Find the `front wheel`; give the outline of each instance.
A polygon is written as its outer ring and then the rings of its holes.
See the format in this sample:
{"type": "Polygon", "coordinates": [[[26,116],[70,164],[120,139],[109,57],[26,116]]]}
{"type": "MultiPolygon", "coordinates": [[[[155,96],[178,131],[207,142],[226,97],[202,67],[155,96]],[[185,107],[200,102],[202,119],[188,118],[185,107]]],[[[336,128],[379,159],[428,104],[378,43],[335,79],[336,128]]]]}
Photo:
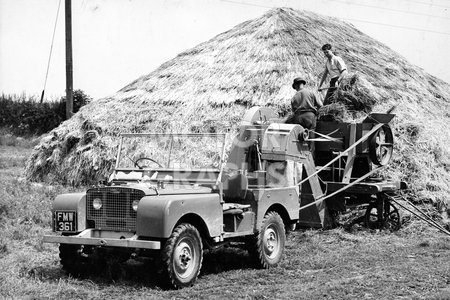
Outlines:
{"type": "Polygon", "coordinates": [[[203,258],[203,248],[200,234],[196,228],[191,224],[183,223],[175,228],[171,235],[165,244],[162,254],[163,268],[163,272],[166,276],[167,281],[175,288],[181,288],[193,285],[200,272],[203,258]]]}
{"type": "Polygon", "coordinates": [[[278,213],[274,212],[270,212],[265,215],[259,232],[250,239],[249,252],[250,256],[254,258],[257,267],[264,268],[268,268],[276,266],[281,260],[284,249],[286,237],[284,224],[282,219],[278,213]]]}

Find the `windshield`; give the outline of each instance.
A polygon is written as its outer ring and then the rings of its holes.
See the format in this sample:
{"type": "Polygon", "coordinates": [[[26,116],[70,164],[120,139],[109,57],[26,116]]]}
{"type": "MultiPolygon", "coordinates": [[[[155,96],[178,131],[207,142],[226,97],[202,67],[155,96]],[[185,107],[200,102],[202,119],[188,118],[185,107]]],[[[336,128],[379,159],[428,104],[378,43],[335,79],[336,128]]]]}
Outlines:
{"type": "Polygon", "coordinates": [[[163,169],[220,169],[222,161],[221,158],[223,154],[226,134],[153,134],[122,134],[120,147],[116,163],[116,168],[163,169]]]}

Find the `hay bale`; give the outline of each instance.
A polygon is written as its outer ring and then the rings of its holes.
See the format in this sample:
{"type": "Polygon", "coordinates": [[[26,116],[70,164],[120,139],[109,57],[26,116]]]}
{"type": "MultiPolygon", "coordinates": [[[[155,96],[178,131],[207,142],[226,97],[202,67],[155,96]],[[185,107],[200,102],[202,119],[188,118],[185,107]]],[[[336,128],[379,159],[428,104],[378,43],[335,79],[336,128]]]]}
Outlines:
{"type": "Polygon", "coordinates": [[[375,98],[375,93],[371,92],[375,89],[361,74],[352,74],[343,79],[341,84],[331,96],[330,104],[328,104],[319,109],[318,114],[318,119],[325,121],[334,121],[347,122],[359,119],[365,116],[372,111],[374,106],[382,100],[375,98]]]}
{"type": "Polygon", "coordinates": [[[344,122],[350,120],[351,120],[351,116],[349,113],[348,109],[345,104],[335,101],[337,102],[333,102],[328,105],[326,105],[319,109],[318,114],[318,119],[324,121],[333,121],[344,122]]]}
{"type": "Polygon", "coordinates": [[[139,78],[123,88],[113,96],[96,100],[81,108],[79,112],[50,133],[35,149],[27,164],[27,175],[30,179],[41,180],[48,176],[63,183],[80,184],[94,182],[100,177],[108,174],[114,162],[115,136],[122,132],[194,132],[215,130],[235,132],[246,110],[253,105],[272,106],[283,118],[290,110],[290,100],[295,92],[291,87],[292,79],[301,75],[308,79],[312,89],[319,80],[326,61],[320,49],[323,44],[329,42],[337,49],[354,75],[349,77],[338,92],[335,104],[321,111],[324,115],[333,113],[343,120],[363,118],[370,111],[384,112],[395,105],[397,116],[392,123],[396,140],[394,162],[388,169],[389,177],[407,181],[416,195],[433,198],[437,201],[447,201],[450,193],[449,151],[450,131],[450,85],[413,65],[386,46],[362,33],[350,24],[337,19],[308,12],[277,7],[260,17],[243,23],[199,45],[180,54],[150,73],[139,78]],[[100,135],[92,140],[85,140],[85,133],[90,130],[96,130],[100,135]],[[217,120],[218,124],[231,124],[225,128],[201,122],[205,120],[217,120]],[[51,162],[57,158],[57,148],[61,150],[58,156],[61,161],[59,165],[45,163],[49,157],[51,162]],[[83,149],[87,144],[93,145],[83,149]]]}

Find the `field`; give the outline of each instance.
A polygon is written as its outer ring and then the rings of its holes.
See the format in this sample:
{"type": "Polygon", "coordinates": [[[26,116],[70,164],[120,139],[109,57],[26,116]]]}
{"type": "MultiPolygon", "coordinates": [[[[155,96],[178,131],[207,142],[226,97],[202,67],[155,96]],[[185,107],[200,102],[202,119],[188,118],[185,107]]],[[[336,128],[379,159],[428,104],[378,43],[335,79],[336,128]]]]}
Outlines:
{"type": "Polygon", "coordinates": [[[177,291],[162,288],[152,262],[130,260],[118,266],[106,268],[104,272],[82,279],[75,279],[65,275],[59,264],[57,245],[41,243],[42,235],[50,233],[50,211],[52,199],[58,194],[72,190],[68,187],[27,182],[23,177],[25,163],[35,143],[26,140],[2,136],[0,143],[0,298],[65,299],[99,299],[122,298],[167,299],[328,299],[450,299],[450,239],[424,223],[414,219],[396,233],[372,231],[354,227],[351,232],[341,228],[325,231],[296,231],[289,234],[283,261],[277,268],[266,270],[252,269],[246,251],[232,247],[206,252],[201,275],[193,287],[177,291]]]}

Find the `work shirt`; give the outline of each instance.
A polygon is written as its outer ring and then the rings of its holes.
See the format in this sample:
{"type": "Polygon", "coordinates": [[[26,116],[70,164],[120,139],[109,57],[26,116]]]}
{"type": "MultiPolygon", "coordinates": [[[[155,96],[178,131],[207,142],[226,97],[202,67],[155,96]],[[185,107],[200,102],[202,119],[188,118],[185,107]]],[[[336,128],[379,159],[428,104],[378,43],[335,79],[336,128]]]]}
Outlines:
{"type": "Polygon", "coordinates": [[[318,102],[316,94],[310,90],[306,89],[303,88],[294,95],[291,101],[292,110],[294,114],[300,114],[306,112],[310,112],[317,113],[317,109],[321,107],[322,106],[321,102],[318,102]]]}
{"type": "Polygon", "coordinates": [[[327,66],[325,66],[331,78],[335,78],[340,76],[340,73],[347,69],[346,65],[342,58],[338,56],[334,55],[333,56],[330,61],[327,58],[326,65],[327,66]]]}

